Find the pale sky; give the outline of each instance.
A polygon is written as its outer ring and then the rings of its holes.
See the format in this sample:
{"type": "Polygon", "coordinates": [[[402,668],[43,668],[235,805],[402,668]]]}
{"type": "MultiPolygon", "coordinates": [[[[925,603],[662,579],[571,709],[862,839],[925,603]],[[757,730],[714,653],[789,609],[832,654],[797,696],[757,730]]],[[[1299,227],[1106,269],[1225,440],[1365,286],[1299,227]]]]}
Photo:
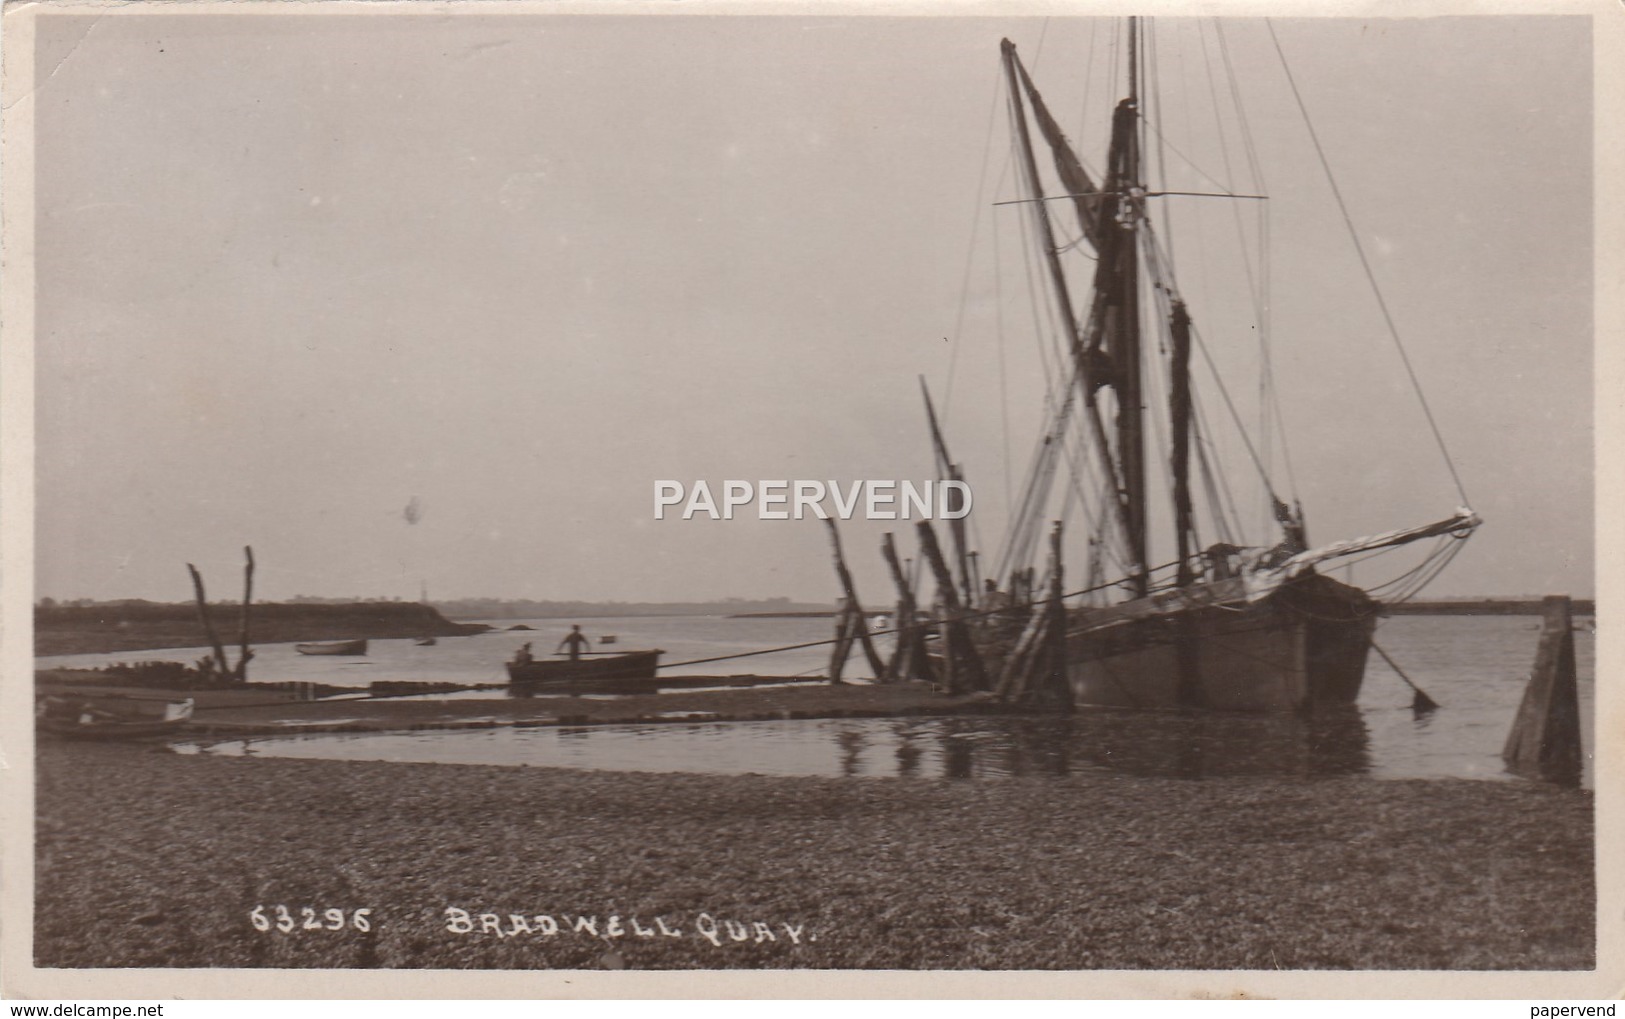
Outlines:
{"type": "MultiPolygon", "coordinates": [[[[37,270],[37,596],[184,600],[193,561],[220,595],[233,594],[243,544],[256,548],[259,595],[467,596],[647,600],[782,596],[825,601],[837,594],[822,526],[812,521],[654,521],[656,479],[924,479],[933,469],[915,376],[926,376],[977,496],[977,530],[989,552],[1004,528],[1006,459],[1018,484],[1036,433],[1043,383],[1019,261],[998,261],[1021,241],[1009,155],[998,54],[1008,35],[1092,166],[1103,160],[1110,20],[1021,18],[142,15],[124,9],[103,17],[42,15],[35,58],[37,270]]],[[[1278,19],[1275,29],[1483,529],[1428,595],[1592,593],[1592,56],[1587,18],[1278,19]]],[[[1420,416],[1260,21],[1227,20],[1224,29],[1269,193],[1271,340],[1298,491],[1317,541],[1439,520],[1460,501],[1420,416]]],[[[1217,38],[1210,23],[1155,21],[1159,99],[1172,189],[1209,190],[1222,161],[1197,151],[1217,38]]],[[[1196,230],[1173,235],[1182,289],[1217,356],[1245,366],[1257,340],[1225,317],[1236,304],[1229,200],[1184,200],[1196,230]]],[[[888,528],[912,551],[911,524],[865,524],[843,530],[861,594],[879,603],[894,597],[875,547],[888,528]]]]}

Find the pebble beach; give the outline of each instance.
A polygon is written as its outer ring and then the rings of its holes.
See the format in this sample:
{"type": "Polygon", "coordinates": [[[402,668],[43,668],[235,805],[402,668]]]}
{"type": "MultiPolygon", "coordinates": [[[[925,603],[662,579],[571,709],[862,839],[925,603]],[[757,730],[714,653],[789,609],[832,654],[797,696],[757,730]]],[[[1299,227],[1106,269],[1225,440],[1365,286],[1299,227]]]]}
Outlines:
{"type": "Polygon", "coordinates": [[[44,967],[243,967],[521,969],[1589,969],[1596,963],[1592,793],[1522,782],[1150,778],[1125,774],[973,782],[609,773],[542,768],[180,756],[161,747],[42,740],[38,746],[35,964],[44,967]]]}

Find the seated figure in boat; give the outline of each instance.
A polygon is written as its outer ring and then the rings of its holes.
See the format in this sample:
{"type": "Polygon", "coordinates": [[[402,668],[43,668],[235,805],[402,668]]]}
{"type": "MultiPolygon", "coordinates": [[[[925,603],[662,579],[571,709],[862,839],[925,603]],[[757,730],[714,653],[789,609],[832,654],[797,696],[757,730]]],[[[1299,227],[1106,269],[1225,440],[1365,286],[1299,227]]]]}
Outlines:
{"type": "Polygon", "coordinates": [[[590,645],[590,639],[581,633],[580,624],[573,624],[571,632],[566,635],[555,650],[557,652],[568,648],[568,655],[571,661],[580,659],[583,648],[590,645]]]}
{"type": "Polygon", "coordinates": [[[514,656],[513,663],[519,665],[529,664],[534,660],[531,648],[531,643],[527,642],[520,647],[514,656]]]}

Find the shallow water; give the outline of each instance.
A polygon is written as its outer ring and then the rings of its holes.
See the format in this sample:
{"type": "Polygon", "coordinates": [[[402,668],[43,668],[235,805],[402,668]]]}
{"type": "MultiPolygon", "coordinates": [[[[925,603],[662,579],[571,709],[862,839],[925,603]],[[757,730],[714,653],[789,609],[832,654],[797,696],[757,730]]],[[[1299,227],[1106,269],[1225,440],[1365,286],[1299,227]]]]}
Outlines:
{"type": "MultiPolygon", "coordinates": [[[[453,682],[471,684],[508,682],[504,665],[524,643],[531,643],[538,658],[548,656],[575,621],[594,641],[593,650],[614,652],[653,648],[664,649],[662,676],[754,674],[776,675],[821,674],[828,669],[829,647],[815,647],[672,669],[674,663],[829,639],[832,635],[833,619],[735,619],[719,616],[615,617],[568,620],[492,620],[493,631],[466,637],[439,637],[436,646],[419,647],[410,639],[370,640],[366,657],[299,655],[293,643],[256,644],[249,676],[259,682],[312,681],[335,686],[365,687],[375,681],[453,682]],[[615,634],[618,641],[607,646],[597,641],[604,634],[615,634]],[[520,623],[534,629],[516,632],[506,628],[520,623]]],[[[210,654],[208,647],[38,657],[38,668],[96,668],[122,662],[171,661],[191,663],[210,654]]],[[[849,664],[848,675],[865,675],[860,654],[849,664]]]]}
{"type": "MultiPolygon", "coordinates": [[[[1410,617],[1387,618],[1378,629],[1377,642],[1442,708],[1422,715],[1411,711],[1411,690],[1378,656],[1372,654],[1357,710],[1307,721],[1289,716],[1200,715],[1084,709],[1070,719],[986,718],[701,723],[279,737],[185,747],[192,752],[558,766],[621,770],[862,776],[989,777],[1111,769],[1162,775],[1369,775],[1382,778],[1414,777],[1507,778],[1499,756],[1535,657],[1540,625],[1536,617],[1410,617]]],[[[365,661],[298,656],[288,644],[259,647],[253,667],[256,679],[307,679],[361,686],[375,678],[488,683],[501,675],[501,662],[528,639],[542,649],[566,628],[555,621],[530,621],[536,631],[501,631],[420,648],[407,641],[374,641],[365,661]]],[[[617,648],[663,647],[675,661],[826,638],[832,624],[826,619],[733,620],[715,616],[582,620],[585,632],[618,634],[617,648]]],[[[828,649],[815,648],[676,670],[675,674],[756,673],[786,675],[824,669],[828,649]]],[[[1583,729],[1590,750],[1596,637],[1583,630],[1575,634],[1583,729]]],[[[41,665],[94,665],[118,661],[191,659],[174,650],[40,659],[41,665]]],[[[860,656],[853,656],[849,675],[865,675],[860,656]]],[[[1582,781],[1591,784],[1590,754],[1582,781]]]]}

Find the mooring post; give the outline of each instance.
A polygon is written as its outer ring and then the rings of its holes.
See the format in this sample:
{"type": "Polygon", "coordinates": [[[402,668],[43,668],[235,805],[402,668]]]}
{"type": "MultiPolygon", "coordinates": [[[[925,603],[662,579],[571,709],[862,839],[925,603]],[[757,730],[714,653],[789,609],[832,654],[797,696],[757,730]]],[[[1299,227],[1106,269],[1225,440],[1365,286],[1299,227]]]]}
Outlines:
{"type": "Polygon", "coordinates": [[[824,521],[827,525],[832,543],[835,567],[846,599],[848,618],[847,623],[850,630],[861,643],[875,679],[883,677],[885,666],[876,649],[869,631],[868,623],[856,594],[853,581],[845,562],[837,529],[833,520],[826,517],[824,521]]]}
{"type": "Polygon", "coordinates": [[[213,652],[213,658],[202,660],[211,662],[210,669],[223,681],[229,681],[233,675],[223,644],[212,622],[208,611],[206,594],[203,580],[195,565],[187,562],[187,568],[192,578],[198,615],[213,652]]]}
{"type": "Polygon", "coordinates": [[[843,597],[841,601],[841,608],[836,617],[836,634],[828,673],[829,683],[838,685],[844,682],[841,678],[845,663],[849,655],[851,643],[851,610],[849,602],[843,597]]]}
{"type": "Polygon", "coordinates": [[[954,582],[929,521],[922,520],[916,524],[921,550],[932,570],[938,586],[938,595],[942,602],[942,635],[947,687],[951,693],[963,693],[965,688],[979,691],[988,689],[989,684],[981,659],[962,617],[961,605],[956,595],[954,582]]]}
{"type": "Polygon", "coordinates": [[[892,534],[888,532],[883,535],[882,553],[898,591],[898,600],[894,616],[895,650],[883,677],[885,681],[906,681],[915,678],[916,643],[919,639],[914,596],[904,569],[897,556],[892,534]]]}
{"type": "Polygon", "coordinates": [[[250,625],[255,562],[251,546],[245,546],[244,592],[240,615],[239,641],[240,645],[240,657],[232,677],[238,682],[247,682],[246,672],[249,661],[255,656],[250,645],[250,625]]]}
{"type": "Polygon", "coordinates": [[[1064,602],[1064,566],[1062,552],[1063,523],[1057,519],[1053,525],[1051,536],[1051,579],[1046,614],[1048,623],[1047,642],[1049,665],[1048,683],[1043,695],[1043,700],[1051,702],[1057,707],[1069,711],[1073,705],[1073,695],[1066,668],[1066,618],[1064,602]]]}
{"type": "Polygon", "coordinates": [[[1581,771],[1581,746],[1575,654],[1572,627],[1572,602],[1568,596],[1547,596],[1543,603],[1543,622],[1540,642],[1532,673],[1502,755],[1509,769],[1553,781],[1577,785],[1581,771]]]}

